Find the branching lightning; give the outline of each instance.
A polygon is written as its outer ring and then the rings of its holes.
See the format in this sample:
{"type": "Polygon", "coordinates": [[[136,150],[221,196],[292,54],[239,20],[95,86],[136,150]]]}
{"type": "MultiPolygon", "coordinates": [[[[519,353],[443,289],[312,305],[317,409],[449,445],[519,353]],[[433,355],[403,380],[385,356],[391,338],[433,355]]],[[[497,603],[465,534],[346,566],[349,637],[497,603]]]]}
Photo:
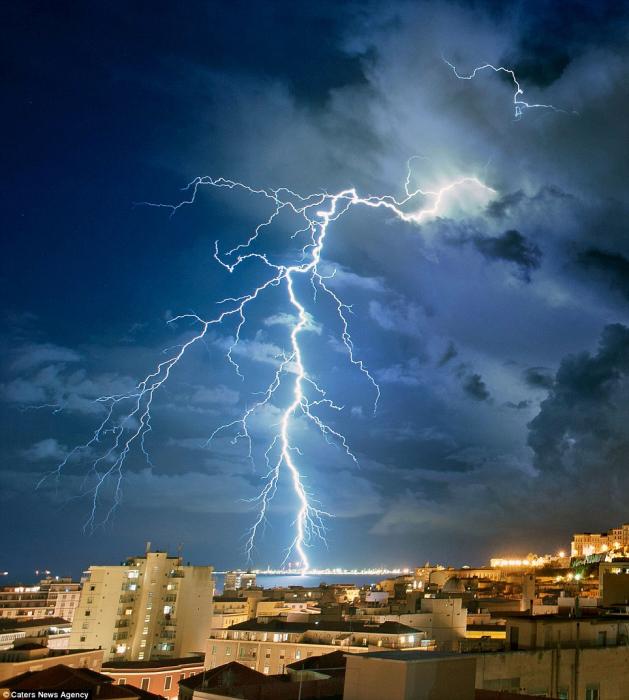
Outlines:
{"type": "MultiPolygon", "coordinates": [[[[451,68],[455,76],[461,80],[471,80],[475,79],[478,73],[487,70],[491,70],[496,73],[504,73],[510,77],[515,88],[513,96],[514,114],[516,120],[521,119],[525,111],[533,109],[545,109],[560,113],[569,113],[567,110],[558,108],[551,104],[535,103],[529,103],[520,98],[524,95],[524,91],[517,78],[514,70],[501,66],[495,66],[489,63],[484,64],[474,68],[470,74],[462,74],[457,70],[456,66],[443,57],[444,62],[451,68]]],[[[573,110],[571,114],[577,114],[573,110]]]]}
{"type": "Polygon", "coordinates": [[[215,242],[214,260],[233,275],[243,264],[255,261],[268,271],[266,280],[241,296],[225,298],[217,303],[221,311],[208,320],[194,313],[181,314],[168,322],[189,321],[196,330],[185,342],[167,351],[168,356],[140,381],[133,391],[102,396],[96,400],[105,407],[104,417],[88,441],[75,447],[47,478],[61,475],[70,460],[89,458],[91,465],[84,482],[84,492],[92,495],[92,505],[86,527],[93,529],[106,486],[113,484],[113,498],[103,522],[107,521],[120,501],[125,463],[132,449],[137,448],[151,464],[145,441],[151,430],[151,411],[156,393],[168,381],[191,347],[207,337],[210,329],[232,321],[236,327],[225,357],[238,375],[243,376],[233,353],[240,341],[249,306],[272,288],[282,288],[294,313],[288,346],[278,358],[272,381],[238,419],[218,426],[209,437],[208,444],[219,434],[231,434],[233,443],[243,440],[248,444],[248,455],[253,463],[252,435],[249,421],[262,407],[270,405],[281,386],[288,384],[291,400],[281,411],[279,423],[265,450],[265,466],[260,493],[251,501],[258,509],[246,541],[247,556],[251,557],[256,539],[264,525],[281,477],[285,473],[296,497],[297,508],[292,539],[287,549],[285,562],[291,554],[298,556],[304,570],[310,568],[306,549],[317,539],[325,540],[326,530],[325,521],[329,516],[306,486],[303,470],[298,463],[302,453],[294,440],[292,428],[299,415],[312,423],[325,440],[339,446],[353,462],[357,460],[344,435],[333,428],[321,414],[323,409],[340,412],[344,408],[331,400],[309,372],[299,338],[310,327],[311,319],[295,282],[303,278],[310,283],[316,301],[317,293],[325,294],[333,303],[340,325],[340,336],[351,365],[361,373],[374,391],[374,412],[380,397],[380,388],[364,362],[357,356],[350,331],[349,317],[351,309],[330,286],[331,275],[325,276],[320,269],[325,242],[332,224],[356,206],[385,210],[398,219],[413,224],[421,224],[439,215],[449,194],[461,188],[471,188],[491,197],[495,191],[474,176],[456,178],[438,189],[411,189],[410,160],[404,196],[398,199],[392,196],[360,196],[354,187],[332,194],[322,192],[303,196],[287,188],[255,188],[226,178],[196,177],[185,189],[190,195],[176,205],[144,203],[167,209],[174,215],[181,207],[193,204],[202,187],[236,189],[268,200],[272,205],[271,215],[257,226],[245,241],[224,252],[215,242]],[[306,236],[296,260],[293,264],[274,263],[268,254],[256,251],[254,245],[283,211],[291,213],[300,223],[290,237],[306,236]]]}

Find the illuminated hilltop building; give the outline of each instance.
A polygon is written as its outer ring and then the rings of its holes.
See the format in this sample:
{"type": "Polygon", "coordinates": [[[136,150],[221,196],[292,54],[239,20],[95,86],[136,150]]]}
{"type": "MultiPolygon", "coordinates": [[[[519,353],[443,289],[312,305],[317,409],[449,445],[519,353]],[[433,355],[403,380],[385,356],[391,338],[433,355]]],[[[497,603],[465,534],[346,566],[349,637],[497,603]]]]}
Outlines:
{"type": "Polygon", "coordinates": [[[585,557],[610,551],[623,550],[629,549],[629,524],[626,523],[618,527],[602,533],[577,533],[573,535],[571,546],[571,555],[574,557],[585,557]]]}
{"type": "Polygon", "coordinates": [[[182,657],[187,654],[204,651],[210,628],[214,584],[211,566],[183,566],[181,557],[168,556],[165,552],[149,552],[143,556],[130,558],[121,566],[91,566],[85,580],[70,639],[70,647],[74,649],[89,649],[102,648],[105,652],[105,660],[132,661],[182,657]]]}

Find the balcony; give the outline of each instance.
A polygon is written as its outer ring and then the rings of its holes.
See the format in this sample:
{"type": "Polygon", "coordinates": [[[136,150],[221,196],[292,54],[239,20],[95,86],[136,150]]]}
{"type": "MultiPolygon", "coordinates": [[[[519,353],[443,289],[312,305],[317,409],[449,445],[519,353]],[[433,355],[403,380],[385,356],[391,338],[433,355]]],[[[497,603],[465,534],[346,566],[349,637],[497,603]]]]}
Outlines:
{"type": "Polygon", "coordinates": [[[130,626],[130,621],[127,619],[120,619],[116,621],[115,626],[117,628],[125,628],[130,626]]]}

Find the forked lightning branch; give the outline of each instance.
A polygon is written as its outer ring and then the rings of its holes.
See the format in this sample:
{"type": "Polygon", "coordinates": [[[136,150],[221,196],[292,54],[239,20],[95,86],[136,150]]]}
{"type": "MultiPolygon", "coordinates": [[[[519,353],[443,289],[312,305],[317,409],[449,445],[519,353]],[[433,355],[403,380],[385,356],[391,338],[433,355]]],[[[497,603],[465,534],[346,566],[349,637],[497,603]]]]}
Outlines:
{"type": "MultiPolygon", "coordinates": [[[[239,376],[243,376],[235,354],[253,302],[265,303],[269,290],[281,289],[292,311],[289,340],[278,359],[271,380],[237,419],[217,426],[209,436],[208,445],[219,435],[230,435],[234,442],[245,441],[249,458],[253,460],[253,418],[265,407],[287,394],[289,398],[279,402],[279,422],[265,445],[260,492],[251,501],[256,513],[246,539],[245,551],[250,559],[256,540],[268,517],[270,506],[283,478],[294,491],[296,507],[283,561],[295,555],[304,571],[309,568],[308,548],[317,540],[326,540],[326,520],[331,515],[307,487],[305,478],[313,466],[304,463],[294,428],[296,420],[304,417],[323,439],[341,446],[349,461],[357,461],[345,436],[335,428],[332,418],[342,407],[329,397],[326,387],[318,383],[303,351],[302,336],[312,325],[303,289],[316,299],[318,294],[327,296],[336,311],[339,335],[350,367],[361,373],[372,389],[374,413],[381,393],[374,376],[355,350],[350,327],[350,306],[338,295],[323,270],[322,259],[328,235],[341,235],[339,220],[355,207],[381,210],[407,224],[420,225],[445,214],[450,203],[463,193],[485,203],[497,193],[475,174],[463,175],[431,189],[412,187],[411,158],[402,196],[360,194],[354,187],[332,194],[324,192],[303,195],[288,188],[255,187],[222,177],[197,177],[186,187],[187,197],[177,204],[146,204],[167,209],[174,216],[181,207],[193,205],[201,188],[238,190],[269,203],[271,212],[241,243],[225,251],[215,242],[214,261],[235,276],[255,263],[267,272],[262,282],[238,295],[220,300],[217,313],[208,319],[193,313],[178,315],[169,322],[189,321],[195,330],[186,341],[168,351],[166,359],[158,363],[131,392],[102,396],[96,400],[104,407],[104,417],[88,441],[75,447],[48,477],[61,474],[68,462],[97,453],[90,465],[92,507],[85,527],[97,526],[98,509],[107,489],[113,482],[113,496],[102,521],[106,522],[120,502],[125,462],[135,447],[149,459],[145,440],[151,429],[151,414],[156,396],[193,346],[208,338],[211,329],[229,325],[234,334],[225,358],[239,376]],[[294,262],[277,262],[264,249],[265,234],[287,213],[296,221],[290,238],[298,244],[294,262]]],[[[483,65],[468,76],[461,76],[450,63],[458,78],[469,79],[486,67],[510,73],[517,88],[514,98],[517,119],[525,108],[554,108],[549,105],[530,105],[519,101],[522,91],[512,71],[483,65]]]]}

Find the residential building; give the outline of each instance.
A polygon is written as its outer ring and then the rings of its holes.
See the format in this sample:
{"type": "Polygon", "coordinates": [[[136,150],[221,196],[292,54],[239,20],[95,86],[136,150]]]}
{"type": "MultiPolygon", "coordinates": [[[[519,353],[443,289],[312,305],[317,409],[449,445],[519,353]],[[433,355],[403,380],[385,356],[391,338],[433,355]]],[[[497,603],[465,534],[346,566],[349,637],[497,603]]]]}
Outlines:
{"type": "Polygon", "coordinates": [[[19,620],[46,617],[60,617],[72,622],[80,596],[81,583],[74,582],[69,578],[53,578],[49,577],[32,586],[15,585],[0,587],[0,618],[9,618],[19,620]]]}
{"type": "Polygon", "coordinates": [[[149,661],[113,661],[103,664],[102,672],[111,678],[118,685],[127,685],[161,695],[169,700],[175,700],[179,694],[179,683],[186,678],[194,676],[204,671],[204,655],[191,657],[186,657],[179,659],[165,659],[149,661]]]}
{"type": "Polygon", "coordinates": [[[250,618],[250,604],[248,599],[226,595],[222,595],[213,597],[213,610],[211,620],[211,629],[215,628],[224,629],[236,624],[243,622],[250,618]]]}
{"type": "Polygon", "coordinates": [[[506,615],[506,637],[510,650],[534,650],[552,648],[581,648],[626,645],[629,641],[629,616],[621,615],[599,615],[593,614],[584,617],[553,615],[506,615]]]}
{"type": "Polygon", "coordinates": [[[466,637],[467,619],[467,610],[463,607],[461,598],[446,598],[425,596],[419,600],[420,607],[419,612],[395,614],[380,611],[376,608],[357,611],[356,619],[368,620],[378,623],[383,623],[388,621],[401,623],[422,631],[427,639],[434,640],[438,649],[446,651],[458,649],[458,643],[466,637]]]}
{"type": "Polygon", "coordinates": [[[76,691],[87,692],[88,697],[103,700],[163,700],[161,696],[126,685],[115,685],[111,678],[86,667],[75,668],[58,663],[54,666],[40,670],[26,672],[0,682],[0,689],[5,697],[19,697],[23,698],[36,697],[36,692],[45,689],[54,689],[58,697],[77,697],[76,691]]]}
{"type": "Polygon", "coordinates": [[[287,622],[272,618],[267,620],[261,618],[235,625],[225,630],[213,629],[207,644],[206,667],[212,669],[234,660],[268,675],[283,673],[288,664],[339,649],[351,653],[360,653],[381,648],[388,649],[434,649],[434,641],[427,639],[422,631],[397,622],[387,622],[376,624],[355,620],[336,622],[321,621],[309,622],[287,622]]]}
{"type": "Polygon", "coordinates": [[[479,654],[476,669],[476,688],[513,693],[527,693],[531,695],[556,698],[560,700],[626,700],[629,686],[629,646],[579,648],[576,644],[571,648],[558,647],[530,650],[479,654]]]}
{"type": "Polygon", "coordinates": [[[236,570],[226,572],[224,582],[223,591],[233,591],[252,588],[256,586],[256,575],[255,573],[236,570]]]}
{"type": "Polygon", "coordinates": [[[87,573],[72,631],[70,645],[74,648],[104,648],[106,661],[137,661],[167,658],[179,658],[188,654],[203,653],[211,625],[213,589],[212,567],[183,565],[181,558],[169,556],[164,552],[147,552],[144,556],[130,558],[121,566],[92,566],[87,573]]]}
{"type": "Polygon", "coordinates": [[[103,650],[53,650],[35,643],[26,643],[8,650],[0,652],[0,687],[4,687],[2,682],[6,679],[12,678],[21,674],[41,671],[61,664],[70,668],[84,668],[99,672],[103,659],[103,650]]]}
{"type": "Polygon", "coordinates": [[[71,623],[61,618],[51,617],[47,618],[38,617],[19,620],[3,620],[2,632],[17,635],[25,642],[30,642],[39,644],[52,649],[67,649],[69,645],[69,641],[71,628],[71,623]]]}

